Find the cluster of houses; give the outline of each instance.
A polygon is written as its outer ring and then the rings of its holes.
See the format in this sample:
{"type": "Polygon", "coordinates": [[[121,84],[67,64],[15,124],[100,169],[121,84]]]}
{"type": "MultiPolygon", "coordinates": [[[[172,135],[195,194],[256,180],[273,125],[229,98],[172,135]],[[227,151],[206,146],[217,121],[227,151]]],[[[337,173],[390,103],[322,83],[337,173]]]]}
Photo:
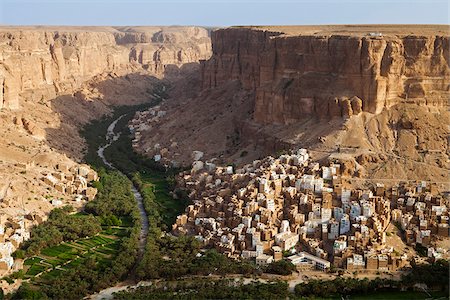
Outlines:
{"type": "MultiPolygon", "coordinates": [[[[150,130],[155,124],[159,123],[161,118],[162,118],[166,115],[166,111],[162,110],[159,105],[150,108],[145,111],[137,112],[132,120],[129,122],[128,127],[131,133],[133,133],[134,138],[132,141],[132,145],[133,149],[137,149],[138,144],[141,142],[142,133],[145,131],[150,130]]],[[[168,157],[169,149],[163,148],[157,143],[153,148],[147,148],[146,151],[147,154],[152,154],[155,161],[168,165],[169,161],[168,157]]],[[[171,148],[176,148],[176,143],[171,145],[171,148]]]]}
{"type": "Polygon", "coordinates": [[[294,153],[283,155],[277,158],[269,157],[254,162],[236,170],[233,166],[217,166],[211,161],[203,162],[201,152],[193,153],[194,161],[190,172],[186,171],[179,178],[179,185],[188,191],[193,204],[188,206],[185,213],[178,217],[173,227],[173,233],[194,235],[206,246],[211,246],[230,257],[254,259],[260,266],[286,257],[300,268],[314,268],[327,271],[331,266],[348,269],[395,270],[404,266],[408,260],[407,255],[398,251],[386,243],[386,229],[391,222],[400,222],[412,242],[433,245],[433,232],[448,237],[448,201],[439,196],[434,186],[397,186],[388,190],[381,183],[368,190],[354,189],[341,177],[341,166],[337,164],[322,166],[309,160],[309,153],[304,149],[300,149],[294,153]]]}
{"type": "MultiPolygon", "coordinates": [[[[55,172],[45,174],[42,178],[43,182],[57,191],[66,195],[73,195],[75,201],[79,202],[83,199],[92,200],[95,198],[97,191],[95,188],[87,186],[89,182],[98,180],[97,173],[88,166],[84,165],[70,167],[63,164],[57,164],[55,172]]],[[[55,206],[62,205],[62,201],[54,198],[51,203],[55,206]]]]}
{"type": "Polygon", "coordinates": [[[0,216],[0,276],[4,275],[10,271],[14,264],[14,260],[12,253],[19,248],[22,243],[30,238],[30,228],[42,222],[46,219],[45,215],[34,212],[29,214],[4,219],[6,216],[0,216]]]}
{"type": "Polygon", "coordinates": [[[422,182],[415,186],[404,186],[400,189],[396,186],[392,188],[392,194],[391,199],[393,204],[392,215],[392,220],[403,231],[407,245],[420,245],[426,248],[428,256],[433,259],[438,259],[442,258],[447,254],[448,250],[443,248],[434,247],[434,238],[444,239],[449,237],[449,201],[440,195],[434,185],[428,187],[426,182],[422,182]]]}
{"type": "MultiPolygon", "coordinates": [[[[20,268],[15,262],[12,253],[18,249],[23,242],[27,241],[30,237],[30,231],[32,227],[41,223],[47,218],[45,213],[36,207],[31,214],[23,207],[23,212],[15,214],[14,216],[7,216],[10,214],[0,214],[0,277],[20,268]]],[[[71,166],[61,163],[54,166],[54,171],[43,173],[39,171],[44,186],[48,186],[52,191],[56,191],[68,198],[72,198],[74,202],[69,204],[83,205],[84,200],[91,200],[95,198],[98,189],[88,186],[89,182],[98,180],[98,174],[87,165],[77,165],[71,166]]],[[[23,164],[17,164],[24,172],[37,169],[33,161],[23,164]]],[[[51,204],[56,207],[61,206],[66,203],[56,197],[50,200],[51,204]]],[[[6,203],[6,199],[1,200],[6,203]]]]}

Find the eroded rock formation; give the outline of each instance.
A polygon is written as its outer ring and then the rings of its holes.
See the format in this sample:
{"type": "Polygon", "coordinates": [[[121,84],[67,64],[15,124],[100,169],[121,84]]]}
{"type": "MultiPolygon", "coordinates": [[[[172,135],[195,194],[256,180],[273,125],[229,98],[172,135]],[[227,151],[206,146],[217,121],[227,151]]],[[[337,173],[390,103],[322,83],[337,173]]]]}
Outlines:
{"type": "Polygon", "coordinates": [[[315,160],[332,159],[349,162],[349,174],[370,178],[385,178],[432,180],[442,183],[448,176],[448,133],[449,119],[446,105],[450,95],[449,42],[448,26],[424,25],[416,26],[376,25],[336,26],[236,27],[217,30],[212,33],[213,56],[201,64],[202,90],[188,97],[184,94],[187,89],[171,94],[176,100],[161,104],[166,116],[142,131],[141,137],[135,148],[142,153],[150,156],[162,154],[154,149],[155,144],[170,151],[167,159],[187,164],[193,163],[190,155],[194,149],[204,152],[205,159],[217,159],[226,164],[231,163],[241,164],[291,148],[308,148],[315,160]],[[170,146],[175,142],[180,147],[174,150],[170,146]]]}
{"type": "Polygon", "coordinates": [[[74,28],[70,27],[64,28],[16,28],[2,27],[0,31],[0,108],[18,109],[22,100],[36,101],[51,99],[63,93],[72,93],[86,81],[100,74],[114,72],[132,72],[139,68],[143,68],[149,72],[158,76],[162,76],[173,67],[177,68],[188,63],[197,63],[199,59],[207,59],[210,55],[210,41],[207,30],[199,27],[146,27],[130,28],[124,27],[74,28]]]}
{"type": "Polygon", "coordinates": [[[348,116],[361,111],[377,113],[400,102],[413,102],[422,105],[444,107],[449,97],[450,60],[448,28],[444,26],[426,27],[413,26],[402,28],[388,27],[372,28],[341,26],[330,31],[325,27],[226,28],[212,32],[213,54],[212,58],[202,64],[203,88],[216,87],[230,80],[238,80],[246,90],[253,90],[256,96],[254,118],[257,122],[267,124],[288,124],[296,122],[306,115],[316,115],[321,117],[348,116]],[[371,32],[374,28],[380,30],[386,29],[387,33],[371,32]],[[350,101],[354,96],[361,100],[350,101]]]}
{"type": "MultiPolygon", "coordinates": [[[[142,104],[155,99],[155,89],[170,81],[175,81],[199,68],[198,60],[208,58],[210,54],[210,40],[206,29],[194,27],[119,27],[115,28],[107,27],[0,27],[0,129],[0,200],[0,214],[5,222],[6,216],[15,217],[37,212],[41,214],[47,213],[57,205],[72,205],[77,208],[83,205],[69,185],[61,182],[55,184],[50,174],[54,174],[62,181],[68,169],[79,168],[86,150],[86,143],[79,133],[81,128],[89,122],[111,112],[113,106],[142,104]]],[[[92,198],[92,193],[85,190],[85,196],[92,198]]]]}

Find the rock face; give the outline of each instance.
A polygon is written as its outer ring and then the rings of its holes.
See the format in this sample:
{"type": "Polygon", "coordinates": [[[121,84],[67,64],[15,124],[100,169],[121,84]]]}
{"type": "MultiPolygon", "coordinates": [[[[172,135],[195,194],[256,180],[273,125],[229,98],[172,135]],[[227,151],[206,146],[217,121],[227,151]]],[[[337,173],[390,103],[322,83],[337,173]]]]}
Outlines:
{"type": "Polygon", "coordinates": [[[343,25],[339,26],[319,26],[255,28],[228,28],[212,32],[213,56],[201,64],[201,89],[187,96],[187,92],[195,91],[198,85],[196,79],[169,91],[170,97],[177,100],[164,102],[160,108],[168,113],[157,121],[146,124],[134,149],[152,158],[163,147],[169,150],[164,159],[186,165],[192,165],[192,151],[197,150],[204,152],[203,162],[214,158],[215,163],[243,165],[259,158],[293,148],[308,148],[314,159],[321,160],[329,158],[347,162],[348,174],[375,179],[403,179],[447,181],[449,167],[448,152],[448,138],[449,114],[446,108],[449,95],[449,47],[448,26],[343,25]],[[158,143],[158,151],[153,148],[158,143]]]}
{"type": "Polygon", "coordinates": [[[377,113],[400,102],[412,102],[422,105],[442,107],[446,105],[449,97],[450,61],[448,27],[444,26],[427,27],[423,30],[417,26],[394,29],[388,27],[386,35],[370,32],[379,27],[354,29],[350,26],[343,26],[328,33],[325,27],[309,28],[304,31],[301,27],[243,28],[227,28],[212,32],[213,56],[202,64],[202,84],[204,88],[216,87],[231,80],[238,80],[244,89],[254,91],[255,97],[254,120],[264,124],[289,124],[297,122],[307,115],[316,115],[320,117],[350,116],[361,111],[377,113]]]}
{"type": "Polygon", "coordinates": [[[82,83],[100,74],[120,71],[125,72],[132,72],[139,68],[147,70],[157,76],[165,75],[169,70],[176,69],[185,64],[197,62],[210,56],[210,41],[207,29],[196,27],[145,27],[131,28],[123,27],[75,28],[70,27],[54,28],[18,28],[0,27],[0,108],[19,109],[22,100],[33,101],[38,101],[50,99],[65,93],[71,93],[80,87],[82,83]]]}
{"type": "MultiPolygon", "coordinates": [[[[61,185],[49,185],[42,180],[49,174],[66,172],[67,166],[78,168],[86,152],[86,144],[80,133],[80,128],[91,121],[100,119],[104,115],[110,113],[114,106],[143,104],[155,99],[155,90],[168,83],[180,80],[184,74],[200,69],[198,60],[210,57],[210,40],[206,29],[194,27],[94,27],[0,27],[0,129],[0,191],[1,197],[0,216],[23,216],[24,212],[48,213],[54,207],[47,199],[63,199],[64,204],[82,205],[73,201],[75,196],[61,185]]],[[[90,190],[86,190],[87,196],[92,196],[90,190]]]]}

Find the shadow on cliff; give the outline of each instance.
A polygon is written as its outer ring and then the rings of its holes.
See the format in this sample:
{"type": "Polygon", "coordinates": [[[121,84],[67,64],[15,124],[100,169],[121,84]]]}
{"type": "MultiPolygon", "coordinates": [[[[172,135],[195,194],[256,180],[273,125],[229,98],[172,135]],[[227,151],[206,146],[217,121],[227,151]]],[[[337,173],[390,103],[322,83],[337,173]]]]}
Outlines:
{"type": "Polygon", "coordinates": [[[83,161],[84,149],[83,139],[79,133],[83,126],[92,121],[100,119],[106,114],[111,113],[114,107],[126,105],[127,106],[148,103],[152,100],[152,95],[154,91],[154,87],[163,83],[165,79],[159,79],[153,76],[135,73],[116,77],[109,75],[99,78],[95,78],[91,80],[73,94],[68,94],[59,96],[47,102],[55,116],[47,118],[46,139],[46,143],[54,150],[60,153],[66,154],[69,158],[79,162],[83,161]]]}
{"type": "Polygon", "coordinates": [[[149,74],[133,73],[124,76],[104,75],[92,79],[74,93],[60,96],[48,102],[51,106],[51,110],[57,117],[49,117],[46,133],[46,143],[57,152],[66,154],[70,158],[79,162],[83,161],[85,145],[79,133],[82,127],[93,120],[98,120],[118,106],[143,104],[151,102],[154,88],[161,84],[168,84],[171,88],[168,95],[170,100],[185,99],[180,102],[176,100],[175,105],[182,105],[175,112],[175,120],[161,125],[161,134],[154,134],[162,141],[173,133],[173,124],[179,124],[183,120],[183,129],[176,133],[176,139],[187,148],[192,144],[213,153],[215,157],[223,155],[242,163],[267,155],[273,155],[295,147],[310,147],[321,143],[320,138],[331,134],[342,126],[343,118],[323,119],[307,115],[301,120],[290,125],[264,125],[253,122],[254,95],[250,92],[243,90],[240,84],[233,82],[225,86],[202,91],[199,67],[199,63],[190,63],[179,67],[172,65],[166,66],[161,79],[149,74]],[[212,134],[221,131],[220,135],[212,134]]]}
{"type": "Polygon", "coordinates": [[[301,119],[289,124],[260,124],[252,120],[245,123],[242,129],[242,138],[251,140],[255,151],[262,157],[269,155],[279,155],[293,149],[305,148],[310,149],[319,149],[326,145],[327,151],[315,151],[315,158],[319,160],[325,158],[330,153],[339,150],[340,144],[333,142],[325,142],[326,138],[338,133],[342,128],[345,122],[344,118],[338,117],[333,117],[329,119],[321,118],[315,115],[305,115],[301,119]]]}
{"type": "Polygon", "coordinates": [[[46,136],[46,143],[55,150],[78,162],[83,160],[85,146],[82,138],[79,133],[83,126],[92,121],[100,119],[106,114],[111,113],[115,106],[130,106],[148,103],[152,102],[155,87],[163,84],[176,91],[175,95],[180,92],[184,93],[198,90],[191,85],[197,85],[199,81],[199,63],[188,63],[179,67],[175,65],[166,65],[161,78],[141,72],[131,73],[121,76],[117,76],[113,73],[100,75],[86,82],[72,94],[61,95],[47,102],[47,103],[55,117],[48,116],[43,119],[47,120],[45,128],[46,136]],[[191,86],[190,90],[185,88],[191,86]]]}
{"type": "Polygon", "coordinates": [[[200,64],[196,62],[191,62],[193,63],[186,63],[181,66],[173,65],[166,65],[163,74],[165,79],[171,80],[172,79],[180,79],[180,77],[184,78],[197,75],[197,77],[199,77],[197,72],[201,71],[200,70],[200,64]]]}

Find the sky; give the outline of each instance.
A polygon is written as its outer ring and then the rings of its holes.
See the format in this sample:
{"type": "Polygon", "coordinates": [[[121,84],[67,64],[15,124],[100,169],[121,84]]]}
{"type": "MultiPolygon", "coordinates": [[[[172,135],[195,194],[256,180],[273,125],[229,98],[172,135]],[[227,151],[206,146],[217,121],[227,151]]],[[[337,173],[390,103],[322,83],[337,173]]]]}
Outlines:
{"type": "Polygon", "coordinates": [[[340,24],[450,24],[449,0],[315,0],[164,0],[22,0],[0,0],[0,24],[5,25],[190,25],[213,26],[250,25],[275,25],[340,24]]]}

